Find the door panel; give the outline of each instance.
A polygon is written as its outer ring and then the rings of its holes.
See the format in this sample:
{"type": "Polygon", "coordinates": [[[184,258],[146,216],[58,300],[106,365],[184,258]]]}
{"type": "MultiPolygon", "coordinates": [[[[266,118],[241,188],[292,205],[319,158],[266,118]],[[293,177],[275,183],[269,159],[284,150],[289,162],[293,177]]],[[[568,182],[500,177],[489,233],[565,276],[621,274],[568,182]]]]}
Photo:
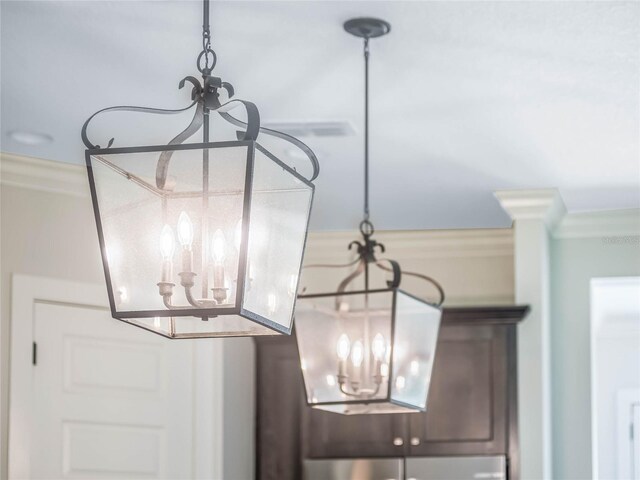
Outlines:
{"type": "Polygon", "coordinates": [[[506,326],[486,326],[471,328],[456,326],[446,326],[441,329],[434,365],[433,374],[426,413],[410,417],[410,455],[436,455],[445,453],[468,454],[480,454],[503,453],[506,447],[505,415],[507,398],[506,381],[506,326]]]}
{"type": "Polygon", "coordinates": [[[190,342],[172,342],[112,319],[106,310],[76,306],[38,303],[35,307],[34,335],[37,346],[37,363],[34,367],[33,448],[31,471],[34,478],[189,478],[192,474],[192,444],[193,430],[192,407],[192,348],[190,342]]]}

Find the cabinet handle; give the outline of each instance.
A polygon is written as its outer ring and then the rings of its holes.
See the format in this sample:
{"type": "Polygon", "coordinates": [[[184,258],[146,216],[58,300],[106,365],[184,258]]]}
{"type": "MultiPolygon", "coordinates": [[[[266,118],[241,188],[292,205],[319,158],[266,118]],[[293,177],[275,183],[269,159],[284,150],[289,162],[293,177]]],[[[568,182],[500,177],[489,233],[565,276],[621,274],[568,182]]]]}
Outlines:
{"type": "Polygon", "coordinates": [[[410,441],[410,444],[413,446],[417,446],[421,444],[420,439],[417,437],[412,437],[410,441]]]}
{"type": "Polygon", "coordinates": [[[393,440],[393,445],[396,446],[401,446],[404,444],[404,440],[400,437],[395,437],[393,440]]]}

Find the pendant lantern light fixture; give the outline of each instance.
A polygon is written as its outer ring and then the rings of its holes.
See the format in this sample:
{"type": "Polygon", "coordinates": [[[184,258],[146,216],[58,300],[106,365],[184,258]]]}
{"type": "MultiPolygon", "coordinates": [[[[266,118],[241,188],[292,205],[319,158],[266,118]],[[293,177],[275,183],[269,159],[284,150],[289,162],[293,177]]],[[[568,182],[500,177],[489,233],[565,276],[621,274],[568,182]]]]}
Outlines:
{"type": "Polygon", "coordinates": [[[82,139],[87,148],[86,161],[112,316],[118,319],[171,338],[269,335],[290,332],[314,188],[313,181],[319,173],[317,159],[307,146],[291,136],[261,127],[258,110],[253,103],[233,98],[234,87],[211,74],[217,59],[211,45],[208,0],[203,1],[203,48],[196,61],[203,82],[192,76],[181,79],[179,87],[190,86],[192,103],[183,109],[175,110],[127,106],[108,107],[97,112],[86,121],[82,129],[82,139]],[[190,110],[195,111],[191,123],[167,144],[112,148],[113,137],[104,149],[88,140],[87,127],[96,115],[107,112],[122,111],[156,114],[172,114],[190,110]],[[277,137],[301,149],[311,162],[312,174],[307,179],[257,142],[260,133],[277,137]],[[209,141],[209,116],[216,113],[239,129],[236,138],[219,142],[209,141]],[[234,106],[246,110],[246,122],[229,112],[234,106]],[[183,143],[198,132],[202,134],[200,143],[183,143]]]}
{"type": "MultiPolygon", "coordinates": [[[[390,32],[390,25],[385,21],[373,18],[355,18],[344,23],[345,31],[364,40],[365,90],[364,218],[360,224],[362,240],[350,242],[349,249],[356,248],[358,256],[356,261],[342,267],[355,267],[339,285],[336,292],[299,295],[296,310],[296,334],[308,405],[318,409],[344,414],[404,413],[425,411],[441,315],[441,306],[444,300],[444,291],[436,281],[422,274],[402,271],[397,261],[377,258],[377,252],[384,253],[385,247],[373,239],[374,227],[370,220],[369,199],[369,40],[390,32]],[[437,303],[429,303],[400,289],[402,275],[417,277],[431,283],[440,295],[437,303]],[[370,288],[370,269],[371,265],[393,274],[385,287],[370,288]],[[347,290],[353,281],[363,275],[364,290],[347,290]]],[[[339,267],[332,265],[311,265],[307,267],[339,267]]]]}

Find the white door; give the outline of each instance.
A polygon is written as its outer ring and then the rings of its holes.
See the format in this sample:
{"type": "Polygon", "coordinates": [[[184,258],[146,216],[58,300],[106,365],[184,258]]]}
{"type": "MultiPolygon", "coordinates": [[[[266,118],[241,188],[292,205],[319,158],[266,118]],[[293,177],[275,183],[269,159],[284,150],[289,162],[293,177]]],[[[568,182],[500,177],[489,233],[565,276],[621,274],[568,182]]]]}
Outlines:
{"type": "Polygon", "coordinates": [[[33,375],[33,398],[30,465],[31,477],[44,479],[87,478],[193,478],[193,365],[192,342],[168,340],[111,318],[107,310],[75,305],[36,303],[34,307],[34,339],[37,345],[33,375]]]}

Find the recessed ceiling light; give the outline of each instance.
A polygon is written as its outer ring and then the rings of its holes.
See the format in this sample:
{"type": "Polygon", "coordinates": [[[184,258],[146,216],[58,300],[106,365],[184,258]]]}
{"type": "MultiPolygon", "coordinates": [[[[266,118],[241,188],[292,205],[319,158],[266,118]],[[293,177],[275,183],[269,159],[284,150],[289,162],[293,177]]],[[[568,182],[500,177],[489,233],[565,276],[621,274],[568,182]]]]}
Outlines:
{"type": "Polygon", "coordinates": [[[14,141],[21,144],[28,145],[32,146],[45,144],[53,142],[53,137],[47,134],[38,132],[22,130],[15,130],[10,132],[9,132],[8,136],[14,141]]]}

